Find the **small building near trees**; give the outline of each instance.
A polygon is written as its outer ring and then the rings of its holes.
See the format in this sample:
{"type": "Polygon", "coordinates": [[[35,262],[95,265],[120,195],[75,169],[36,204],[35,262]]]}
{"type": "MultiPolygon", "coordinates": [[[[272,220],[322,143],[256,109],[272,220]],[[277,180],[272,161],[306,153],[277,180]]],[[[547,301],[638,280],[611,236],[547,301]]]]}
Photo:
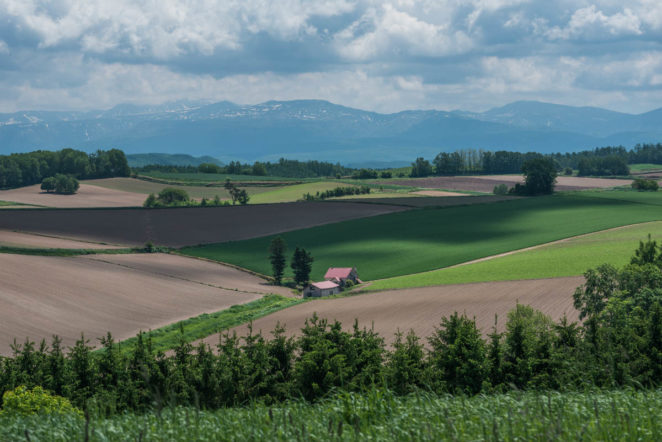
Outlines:
{"type": "Polygon", "coordinates": [[[355,267],[345,268],[335,268],[333,267],[328,269],[324,277],[325,280],[334,282],[342,287],[346,285],[347,281],[351,281],[353,285],[362,282],[358,277],[357,269],[355,267]]]}
{"type": "Polygon", "coordinates": [[[305,287],[303,293],[303,298],[312,297],[320,297],[327,296],[340,293],[341,290],[340,285],[332,281],[321,281],[323,282],[312,283],[305,287]]]}

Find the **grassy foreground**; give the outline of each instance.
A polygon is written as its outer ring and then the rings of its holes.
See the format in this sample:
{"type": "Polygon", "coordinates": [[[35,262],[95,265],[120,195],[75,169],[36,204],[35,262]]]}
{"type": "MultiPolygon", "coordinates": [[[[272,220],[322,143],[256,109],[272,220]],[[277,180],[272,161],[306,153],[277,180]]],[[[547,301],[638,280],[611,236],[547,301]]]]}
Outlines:
{"type": "Polygon", "coordinates": [[[548,278],[574,276],[580,276],[587,270],[605,263],[620,267],[628,263],[639,242],[651,234],[653,239],[662,239],[662,222],[652,222],[591,234],[555,244],[545,245],[537,249],[525,251],[481,262],[416,274],[375,281],[366,290],[379,290],[477,282],[548,278]]]}
{"type": "MultiPolygon", "coordinates": [[[[302,299],[288,298],[273,294],[245,304],[235,305],[225,310],[209,314],[204,314],[178,322],[166,326],[149,332],[154,351],[167,351],[177,346],[183,338],[186,342],[190,342],[207,337],[213,334],[251,321],[304,301],[302,299]]],[[[126,352],[133,350],[138,338],[134,337],[121,342],[121,351],[126,352]]]]}
{"type": "MultiPolygon", "coordinates": [[[[141,415],[126,414],[108,418],[91,419],[87,431],[90,441],[119,441],[134,440],[157,441],[256,440],[544,440],[659,440],[662,435],[662,391],[618,391],[587,393],[519,393],[470,397],[439,396],[421,393],[399,398],[387,391],[375,390],[365,394],[342,394],[314,405],[304,402],[294,402],[272,407],[256,404],[241,408],[231,408],[210,412],[187,408],[166,409],[141,415]]],[[[58,416],[0,417],[0,440],[11,440],[38,440],[60,441],[87,440],[85,419],[70,415],[58,416]]]]}
{"type": "MultiPolygon", "coordinates": [[[[357,266],[361,279],[370,280],[429,271],[472,260],[570,237],[635,223],[662,220],[662,193],[643,193],[628,191],[576,192],[545,197],[529,198],[493,203],[409,211],[326,225],[282,234],[289,247],[288,256],[297,245],[311,252],[315,259],[311,276],[312,280],[319,280],[328,267],[357,266]]],[[[182,249],[183,253],[230,263],[264,274],[271,274],[267,250],[273,236],[249,240],[182,249]]]]}

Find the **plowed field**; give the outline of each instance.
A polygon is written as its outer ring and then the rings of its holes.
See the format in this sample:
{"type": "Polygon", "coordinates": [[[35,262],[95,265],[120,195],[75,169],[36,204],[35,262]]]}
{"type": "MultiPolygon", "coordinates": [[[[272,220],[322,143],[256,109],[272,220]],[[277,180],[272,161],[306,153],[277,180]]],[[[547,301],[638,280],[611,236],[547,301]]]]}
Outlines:
{"type": "Polygon", "coordinates": [[[142,206],[146,195],[85,184],[81,184],[77,193],[72,195],[62,195],[44,192],[40,189],[40,185],[29,186],[15,189],[0,191],[0,200],[40,206],[62,208],[114,207],[127,207],[142,206]]]}
{"type": "Polygon", "coordinates": [[[252,291],[272,292],[271,288],[263,285],[263,281],[249,274],[215,264],[177,256],[145,255],[100,256],[67,258],[0,254],[0,356],[11,353],[10,345],[15,337],[20,343],[27,337],[34,340],[49,339],[54,333],[62,337],[64,344],[70,346],[84,332],[92,345],[97,344],[96,338],[110,331],[117,340],[133,337],[139,330],[153,329],[208,312],[214,312],[257,299],[263,295],[252,291]],[[222,289],[217,287],[233,287],[239,290],[222,289]]]}
{"type": "Polygon", "coordinates": [[[113,249],[120,248],[120,246],[109,245],[91,242],[86,242],[54,237],[3,230],[0,230],[0,246],[27,248],[46,248],[69,249],[113,249]]]}
{"type": "Polygon", "coordinates": [[[385,205],[338,202],[313,202],[203,208],[151,209],[65,210],[22,210],[0,211],[0,229],[15,230],[81,239],[87,241],[117,244],[141,245],[150,240],[155,244],[175,247],[245,239],[347,220],[406,210],[405,207],[385,205]]]}
{"type": "MultiPolygon", "coordinates": [[[[484,333],[490,333],[496,313],[499,318],[498,328],[502,330],[505,324],[508,311],[515,307],[517,302],[534,307],[556,320],[566,314],[570,320],[577,320],[577,313],[573,306],[572,295],[576,287],[583,283],[583,277],[562,278],[505,282],[475,283],[381,292],[334,299],[319,299],[294,306],[254,321],[253,330],[261,330],[266,337],[274,328],[277,322],[286,325],[289,336],[298,333],[306,320],[316,313],[319,317],[342,322],[345,330],[351,330],[355,319],[359,319],[359,326],[373,327],[389,344],[398,330],[406,332],[413,329],[420,338],[430,336],[439,325],[441,317],[450,315],[456,311],[475,318],[478,326],[484,333]]],[[[205,339],[212,347],[218,343],[219,335],[214,335],[205,339]]],[[[247,326],[240,326],[235,329],[240,336],[247,334],[247,326]]]]}

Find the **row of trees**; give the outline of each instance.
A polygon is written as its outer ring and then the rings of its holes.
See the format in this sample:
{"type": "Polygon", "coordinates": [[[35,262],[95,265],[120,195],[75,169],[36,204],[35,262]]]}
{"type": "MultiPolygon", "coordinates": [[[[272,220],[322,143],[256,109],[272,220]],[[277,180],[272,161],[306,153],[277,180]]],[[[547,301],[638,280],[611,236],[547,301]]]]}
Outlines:
{"type": "MultiPolygon", "coordinates": [[[[272,274],[275,284],[282,285],[286,263],[286,259],[287,245],[285,241],[281,236],[277,236],[271,242],[269,248],[269,258],[272,268],[272,274]]],[[[313,259],[312,255],[303,248],[296,247],[292,257],[290,266],[293,271],[295,285],[304,286],[309,282],[312,268],[313,259]]]]}
{"type": "Polygon", "coordinates": [[[165,404],[198,406],[208,408],[245,404],[255,399],[273,403],[290,398],[320,399],[335,391],[360,391],[374,387],[388,388],[401,395],[423,388],[439,393],[474,394],[515,389],[565,390],[614,387],[655,388],[662,386],[662,275],[660,249],[653,240],[641,243],[631,263],[620,270],[607,265],[588,271],[585,284],[577,289],[573,301],[584,322],[575,323],[562,318],[558,323],[528,306],[518,305],[509,313],[502,332],[495,326],[485,339],[473,319],[457,313],[441,319],[439,327],[424,341],[412,332],[397,334],[391,347],[386,347],[384,339],[372,329],[362,328],[357,323],[347,332],[338,321],[332,323],[314,316],[307,320],[298,337],[288,338],[283,327],[277,325],[268,338],[252,330],[242,339],[233,334],[224,334],[213,352],[206,344],[194,347],[182,340],[170,356],[152,351],[149,335],[140,334],[132,351],[123,353],[110,334],[100,339],[103,350],[94,353],[83,337],[67,353],[57,337],[50,343],[14,345],[14,356],[0,360],[0,393],[20,386],[41,386],[71,400],[74,405],[82,407],[95,403],[111,412],[127,409],[140,410],[165,404]]]}
{"type": "Polygon", "coordinates": [[[305,193],[302,198],[307,201],[311,201],[322,200],[329,198],[346,196],[357,195],[370,194],[371,190],[370,186],[350,186],[340,187],[340,186],[333,189],[328,190],[320,192],[316,192],[314,195],[310,193],[305,193]]]}
{"type": "Polygon", "coordinates": [[[131,172],[125,154],[121,150],[113,149],[106,151],[100,150],[91,154],[72,149],[65,149],[58,151],[38,151],[27,153],[4,155],[0,155],[0,188],[13,188],[41,183],[44,178],[53,177],[58,174],[69,175],[79,179],[102,178],[120,176],[129,176],[131,172]]]}

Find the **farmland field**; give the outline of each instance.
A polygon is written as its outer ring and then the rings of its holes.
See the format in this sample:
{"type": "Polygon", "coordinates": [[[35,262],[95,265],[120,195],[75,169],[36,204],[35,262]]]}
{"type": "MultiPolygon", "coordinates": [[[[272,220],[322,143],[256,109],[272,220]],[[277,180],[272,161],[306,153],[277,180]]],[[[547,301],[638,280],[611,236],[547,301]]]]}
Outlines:
{"type": "Polygon", "coordinates": [[[43,192],[38,185],[27,186],[15,189],[0,191],[0,199],[23,204],[42,206],[46,207],[69,208],[114,207],[124,207],[141,206],[145,199],[144,195],[131,192],[100,187],[93,185],[89,185],[83,182],[80,187],[77,193],[72,195],[63,195],[43,192]]]}
{"type": "Polygon", "coordinates": [[[2,230],[0,230],[0,247],[44,248],[65,249],[116,249],[121,246],[118,246],[93,242],[87,242],[55,237],[2,230]]]}
{"type": "Polygon", "coordinates": [[[19,342],[28,337],[33,340],[50,339],[52,334],[58,334],[66,345],[73,345],[83,331],[92,344],[97,344],[95,339],[110,331],[118,339],[126,339],[134,336],[141,330],[153,329],[208,312],[214,312],[261,298],[264,294],[285,289],[265,286],[262,280],[249,274],[212,263],[201,262],[182,257],[168,257],[146,254],[135,256],[101,256],[65,258],[0,254],[0,356],[11,353],[10,345],[15,337],[19,342]]]}
{"type": "MultiPolygon", "coordinates": [[[[641,222],[662,220],[662,194],[620,191],[607,192],[584,192],[506,201],[495,203],[422,210],[415,210],[289,232],[282,235],[292,250],[296,246],[305,247],[315,258],[311,278],[318,281],[329,266],[357,266],[361,279],[369,280],[422,272],[582,234],[641,222]]],[[[273,235],[262,238],[184,249],[184,253],[227,262],[265,274],[270,272],[266,251],[273,235]]]]}
{"type": "Polygon", "coordinates": [[[291,185],[275,188],[265,188],[265,192],[250,197],[249,204],[275,203],[296,201],[302,199],[305,193],[309,193],[313,195],[317,192],[322,192],[333,189],[340,186],[348,186],[337,182],[322,181],[318,182],[291,185]]]}
{"type": "MultiPolygon", "coordinates": [[[[390,291],[338,298],[311,300],[253,321],[253,330],[261,330],[265,336],[279,323],[286,326],[288,335],[297,335],[307,319],[315,313],[321,318],[341,321],[345,330],[351,330],[356,318],[361,327],[373,328],[389,343],[393,341],[394,334],[399,330],[405,333],[412,329],[419,336],[424,337],[432,335],[434,328],[439,326],[442,316],[449,316],[457,311],[475,319],[478,327],[486,334],[491,331],[496,313],[501,318],[498,328],[503,329],[507,312],[514,308],[517,302],[534,307],[558,321],[565,313],[569,319],[576,320],[578,312],[574,309],[572,295],[576,287],[583,283],[583,277],[504,282],[465,284],[390,291]]],[[[212,346],[218,343],[220,337],[216,334],[203,340],[212,346]]],[[[234,328],[239,336],[247,334],[247,325],[234,328]]]]}
{"type": "MultiPolygon", "coordinates": [[[[397,396],[388,391],[375,389],[365,393],[338,394],[313,404],[303,401],[293,401],[276,406],[258,403],[213,411],[179,407],[137,414],[125,413],[109,417],[94,415],[89,423],[89,441],[163,440],[178,441],[236,440],[408,440],[427,441],[450,440],[557,440],[561,441],[658,440],[662,430],[660,411],[662,407],[662,391],[623,390],[586,392],[514,392],[506,394],[479,395],[474,397],[442,395],[420,392],[406,396],[397,396]]],[[[0,417],[0,440],[26,440],[26,434],[34,440],[52,440],[85,439],[86,420],[71,414],[51,417],[37,416],[0,417]]]]}
{"type": "Polygon", "coordinates": [[[406,210],[406,207],[381,204],[365,204],[349,202],[311,202],[307,203],[292,203],[221,207],[154,209],[112,209],[74,210],[40,209],[0,211],[0,229],[17,230],[96,242],[140,246],[151,240],[156,245],[177,247],[250,238],[334,222],[406,210]],[[48,216],[48,222],[43,221],[48,216]]]}
{"type": "Polygon", "coordinates": [[[231,174],[195,173],[150,171],[148,172],[140,172],[141,176],[151,177],[159,179],[172,181],[193,182],[197,181],[203,183],[207,183],[211,182],[222,183],[227,179],[238,182],[250,182],[248,181],[265,182],[269,181],[278,182],[290,182],[315,181],[318,179],[304,178],[289,178],[269,176],[241,175],[231,174]]]}
{"type": "MultiPolygon", "coordinates": [[[[518,182],[523,182],[522,175],[480,175],[478,176],[445,176],[422,178],[407,178],[384,181],[384,183],[432,189],[461,190],[491,193],[495,185],[504,184],[511,186],[518,182]]],[[[599,188],[608,188],[618,186],[630,185],[631,180],[592,178],[558,176],[555,189],[560,191],[571,190],[581,190],[599,188]]]]}
{"type": "Polygon", "coordinates": [[[379,280],[372,283],[366,290],[378,290],[487,281],[498,281],[561,277],[581,275],[587,270],[606,263],[619,267],[627,264],[641,240],[645,240],[648,234],[659,241],[662,237],[662,222],[652,222],[604,231],[543,245],[538,248],[523,251],[479,262],[463,264],[457,266],[421,273],[379,280]]]}

